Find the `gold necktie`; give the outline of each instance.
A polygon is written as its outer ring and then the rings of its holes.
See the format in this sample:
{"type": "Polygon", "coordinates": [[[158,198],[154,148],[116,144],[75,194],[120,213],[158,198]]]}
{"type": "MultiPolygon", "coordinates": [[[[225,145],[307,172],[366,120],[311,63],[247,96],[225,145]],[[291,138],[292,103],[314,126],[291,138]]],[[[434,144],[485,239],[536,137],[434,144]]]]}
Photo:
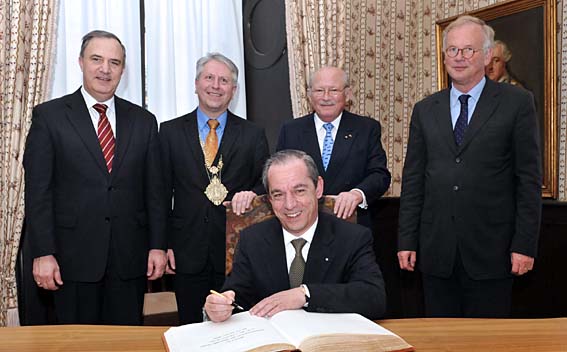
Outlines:
{"type": "Polygon", "coordinates": [[[218,149],[218,137],[216,131],[217,127],[219,126],[219,122],[215,119],[210,119],[206,122],[210,128],[210,130],[206,138],[204,146],[204,151],[205,161],[208,166],[211,166],[216,156],[218,149]]]}

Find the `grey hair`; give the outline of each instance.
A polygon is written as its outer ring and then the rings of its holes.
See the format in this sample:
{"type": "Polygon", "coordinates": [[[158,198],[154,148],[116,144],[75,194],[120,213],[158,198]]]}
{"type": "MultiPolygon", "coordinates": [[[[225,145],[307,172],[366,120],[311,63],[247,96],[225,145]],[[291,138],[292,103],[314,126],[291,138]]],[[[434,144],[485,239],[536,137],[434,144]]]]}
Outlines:
{"type": "Polygon", "coordinates": [[[90,41],[95,38],[102,38],[113,39],[117,41],[120,45],[122,49],[123,53],[123,65],[125,65],[126,57],[126,50],[124,46],[118,37],[114,34],[110,32],[102,30],[94,30],[89,32],[83,36],[80,51],[80,57],[84,57],[84,53],[90,41]]]}
{"type": "Polygon", "coordinates": [[[312,90],[312,85],[314,78],[318,72],[319,73],[322,69],[329,68],[337,68],[341,70],[343,75],[343,80],[344,86],[345,88],[349,86],[349,78],[348,74],[344,70],[334,66],[323,66],[313,72],[309,75],[308,84],[308,90],[312,90]]]}
{"type": "Polygon", "coordinates": [[[500,40],[496,40],[495,42],[494,40],[494,47],[499,46],[503,47],[502,48],[502,53],[504,61],[507,62],[512,58],[512,54],[507,45],[507,44],[500,40]]]}
{"type": "Polygon", "coordinates": [[[208,53],[197,61],[196,68],[196,76],[195,80],[199,79],[205,65],[212,60],[220,62],[226,65],[229,69],[232,75],[233,84],[237,85],[238,77],[239,72],[237,66],[227,57],[217,52],[212,53],[208,53]]]}
{"type": "Polygon", "coordinates": [[[484,36],[484,41],[482,50],[485,53],[494,46],[494,30],[489,26],[481,19],[469,15],[465,15],[459,17],[448,25],[443,32],[443,51],[447,50],[447,36],[450,31],[456,28],[470,23],[475,24],[481,26],[484,36]]]}
{"type": "Polygon", "coordinates": [[[287,150],[282,150],[275,153],[268,159],[264,165],[262,176],[262,181],[266,191],[269,195],[269,188],[268,173],[271,166],[276,165],[282,165],[287,163],[293,160],[302,160],[307,168],[308,173],[309,177],[313,182],[316,188],[317,185],[319,174],[317,167],[314,161],[311,156],[304,152],[299,150],[289,149],[285,149],[287,150]]]}

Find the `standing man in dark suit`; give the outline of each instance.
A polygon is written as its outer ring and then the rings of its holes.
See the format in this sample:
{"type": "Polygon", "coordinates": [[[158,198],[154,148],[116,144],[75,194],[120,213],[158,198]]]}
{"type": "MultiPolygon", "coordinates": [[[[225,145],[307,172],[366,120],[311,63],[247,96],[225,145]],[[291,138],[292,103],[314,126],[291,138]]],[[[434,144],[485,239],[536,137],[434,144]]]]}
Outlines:
{"type": "Polygon", "coordinates": [[[161,277],[166,265],[165,208],[160,170],[159,150],[156,118],[147,111],[114,95],[125,66],[125,48],[114,34],[103,31],[92,31],[83,37],[79,61],[83,74],[83,86],[74,93],[36,106],[33,111],[32,125],[26,143],[24,158],[26,188],[25,201],[26,219],[33,255],[33,276],[39,287],[54,291],[55,308],[58,322],[68,324],[141,324],[143,301],[147,278],[151,280],[161,277]]]}
{"type": "Polygon", "coordinates": [[[323,67],[310,76],[308,92],[310,102],[315,112],[300,118],[287,122],[281,129],[276,150],[291,149],[303,150],[314,159],[320,174],[325,180],[324,195],[337,195],[334,211],[338,218],[348,219],[358,206],[358,223],[371,228],[370,214],[367,209],[387,191],[391,177],[386,165],[386,156],[381,143],[381,127],[379,121],[366,117],[359,116],[344,110],[347,99],[351,95],[346,72],[336,67],[323,67]]]}
{"type": "Polygon", "coordinates": [[[173,120],[162,123],[160,131],[164,177],[168,203],[173,199],[173,208],[170,212],[168,227],[168,256],[169,264],[168,273],[175,273],[174,284],[180,321],[183,324],[202,321],[202,305],[210,289],[220,289],[224,281],[225,265],[225,235],[226,209],[223,205],[224,201],[231,200],[234,211],[238,214],[244,212],[260,188],[262,167],[269,154],[266,137],[262,129],[228,111],[229,104],[237,89],[238,69],[230,59],[218,53],[210,53],[197,61],[195,87],[199,102],[198,108],[192,112],[173,120]]]}
{"type": "Polygon", "coordinates": [[[242,231],[232,270],[223,287],[225,298],[214,295],[207,296],[205,308],[210,320],[217,322],[227,320],[232,314],[231,303],[236,299],[244,309],[250,309],[251,314],[259,316],[271,316],[283,310],[304,309],[311,312],[358,313],[370,319],[378,319],[384,314],[386,302],[384,284],[373,250],[373,239],[370,230],[362,226],[350,223],[318,211],[318,200],[323,194],[324,183],[312,158],[304,152],[295,150],[284,150],[273,155],[266,163],[263,173],[263,182],[276,217],[250,227],[242,231]]]}
{"type": "Polygon", "coordinates": [[[414,107],[404,168],[399,221],[399,264],[402,269],[412,271],[417,265],[422,273],[427,316],[463,317],[507,317],[510,313],[513,275],[523,275],[532,270],[537,249],[541,212],[541,167],[538,124],[531,93],[512,85],[496,83],[486,78],[484,68],[491,60],[494,31],[481,20],[470,16],[462,16],[450,24],[443,33],[444,64],[452,81],[451,88],[440,91],[417,103],[414,107]]]}

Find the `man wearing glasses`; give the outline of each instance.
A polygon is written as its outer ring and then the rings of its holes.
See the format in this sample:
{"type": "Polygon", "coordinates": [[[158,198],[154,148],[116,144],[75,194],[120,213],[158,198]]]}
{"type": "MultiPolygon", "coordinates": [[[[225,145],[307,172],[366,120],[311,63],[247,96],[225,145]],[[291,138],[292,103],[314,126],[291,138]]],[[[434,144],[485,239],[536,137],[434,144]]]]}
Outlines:
{"type": "Polygon", "coordinates": [[[450,24],[443,33],[444,64],[451,79],[451,87],[429,96],[416,104],[413,111],[403,175],[399,222],[398,258],[401,269],[412,271],[417,267],[422,272],[426,315],[433,317],[508,317],[510,313],[513,277],[526,274],[533,268],[537,246],[541,213],[541,166],[538,125],[532,95],[525,90],[508,84],[497,83],[485,77],[485,66],[491,61],[495,32],[481,20],[470,16],[462,16],[450,24]]]}
{"type": "Polygon", "coordinates": [[[377,120],[351,113],[345,110],[346,101],[351,97],[347,74],[341,69],[336,67],[322,67],[309,78],[308,95],[314,112],[308,115],[285,123],[281,129],[276,150],[291,149],[303,150],[313,158],[320,174],[325,181],[323,194],[328,195],[337,195],[334,211],[337,217],[347,219],[358,208],[358,223],[371,229],[371,221],[368,207],[383,195],[390,185],[390,174],[386,166],[386,156],[381,143],[381,126],[377,120]]]}

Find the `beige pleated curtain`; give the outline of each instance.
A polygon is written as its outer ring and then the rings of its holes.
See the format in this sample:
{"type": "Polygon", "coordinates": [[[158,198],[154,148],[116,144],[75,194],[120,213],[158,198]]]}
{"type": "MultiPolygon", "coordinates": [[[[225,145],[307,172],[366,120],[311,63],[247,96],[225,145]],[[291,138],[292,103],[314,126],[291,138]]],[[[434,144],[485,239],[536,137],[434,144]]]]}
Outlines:
{"type": "Polygon", "coordinates": [[[0,168],[0,326],[18,325],[17,304],[17,292],[15,274],[16,261],[22,229],[24,214],[24,183],[22,161],[25,139],[31,123],[32,108],[43,100],[46,95],[48,72],[52,51],[53,28],[56,0],[19,1],[15,0],[6,1],[0,0],[0,168]]]}

